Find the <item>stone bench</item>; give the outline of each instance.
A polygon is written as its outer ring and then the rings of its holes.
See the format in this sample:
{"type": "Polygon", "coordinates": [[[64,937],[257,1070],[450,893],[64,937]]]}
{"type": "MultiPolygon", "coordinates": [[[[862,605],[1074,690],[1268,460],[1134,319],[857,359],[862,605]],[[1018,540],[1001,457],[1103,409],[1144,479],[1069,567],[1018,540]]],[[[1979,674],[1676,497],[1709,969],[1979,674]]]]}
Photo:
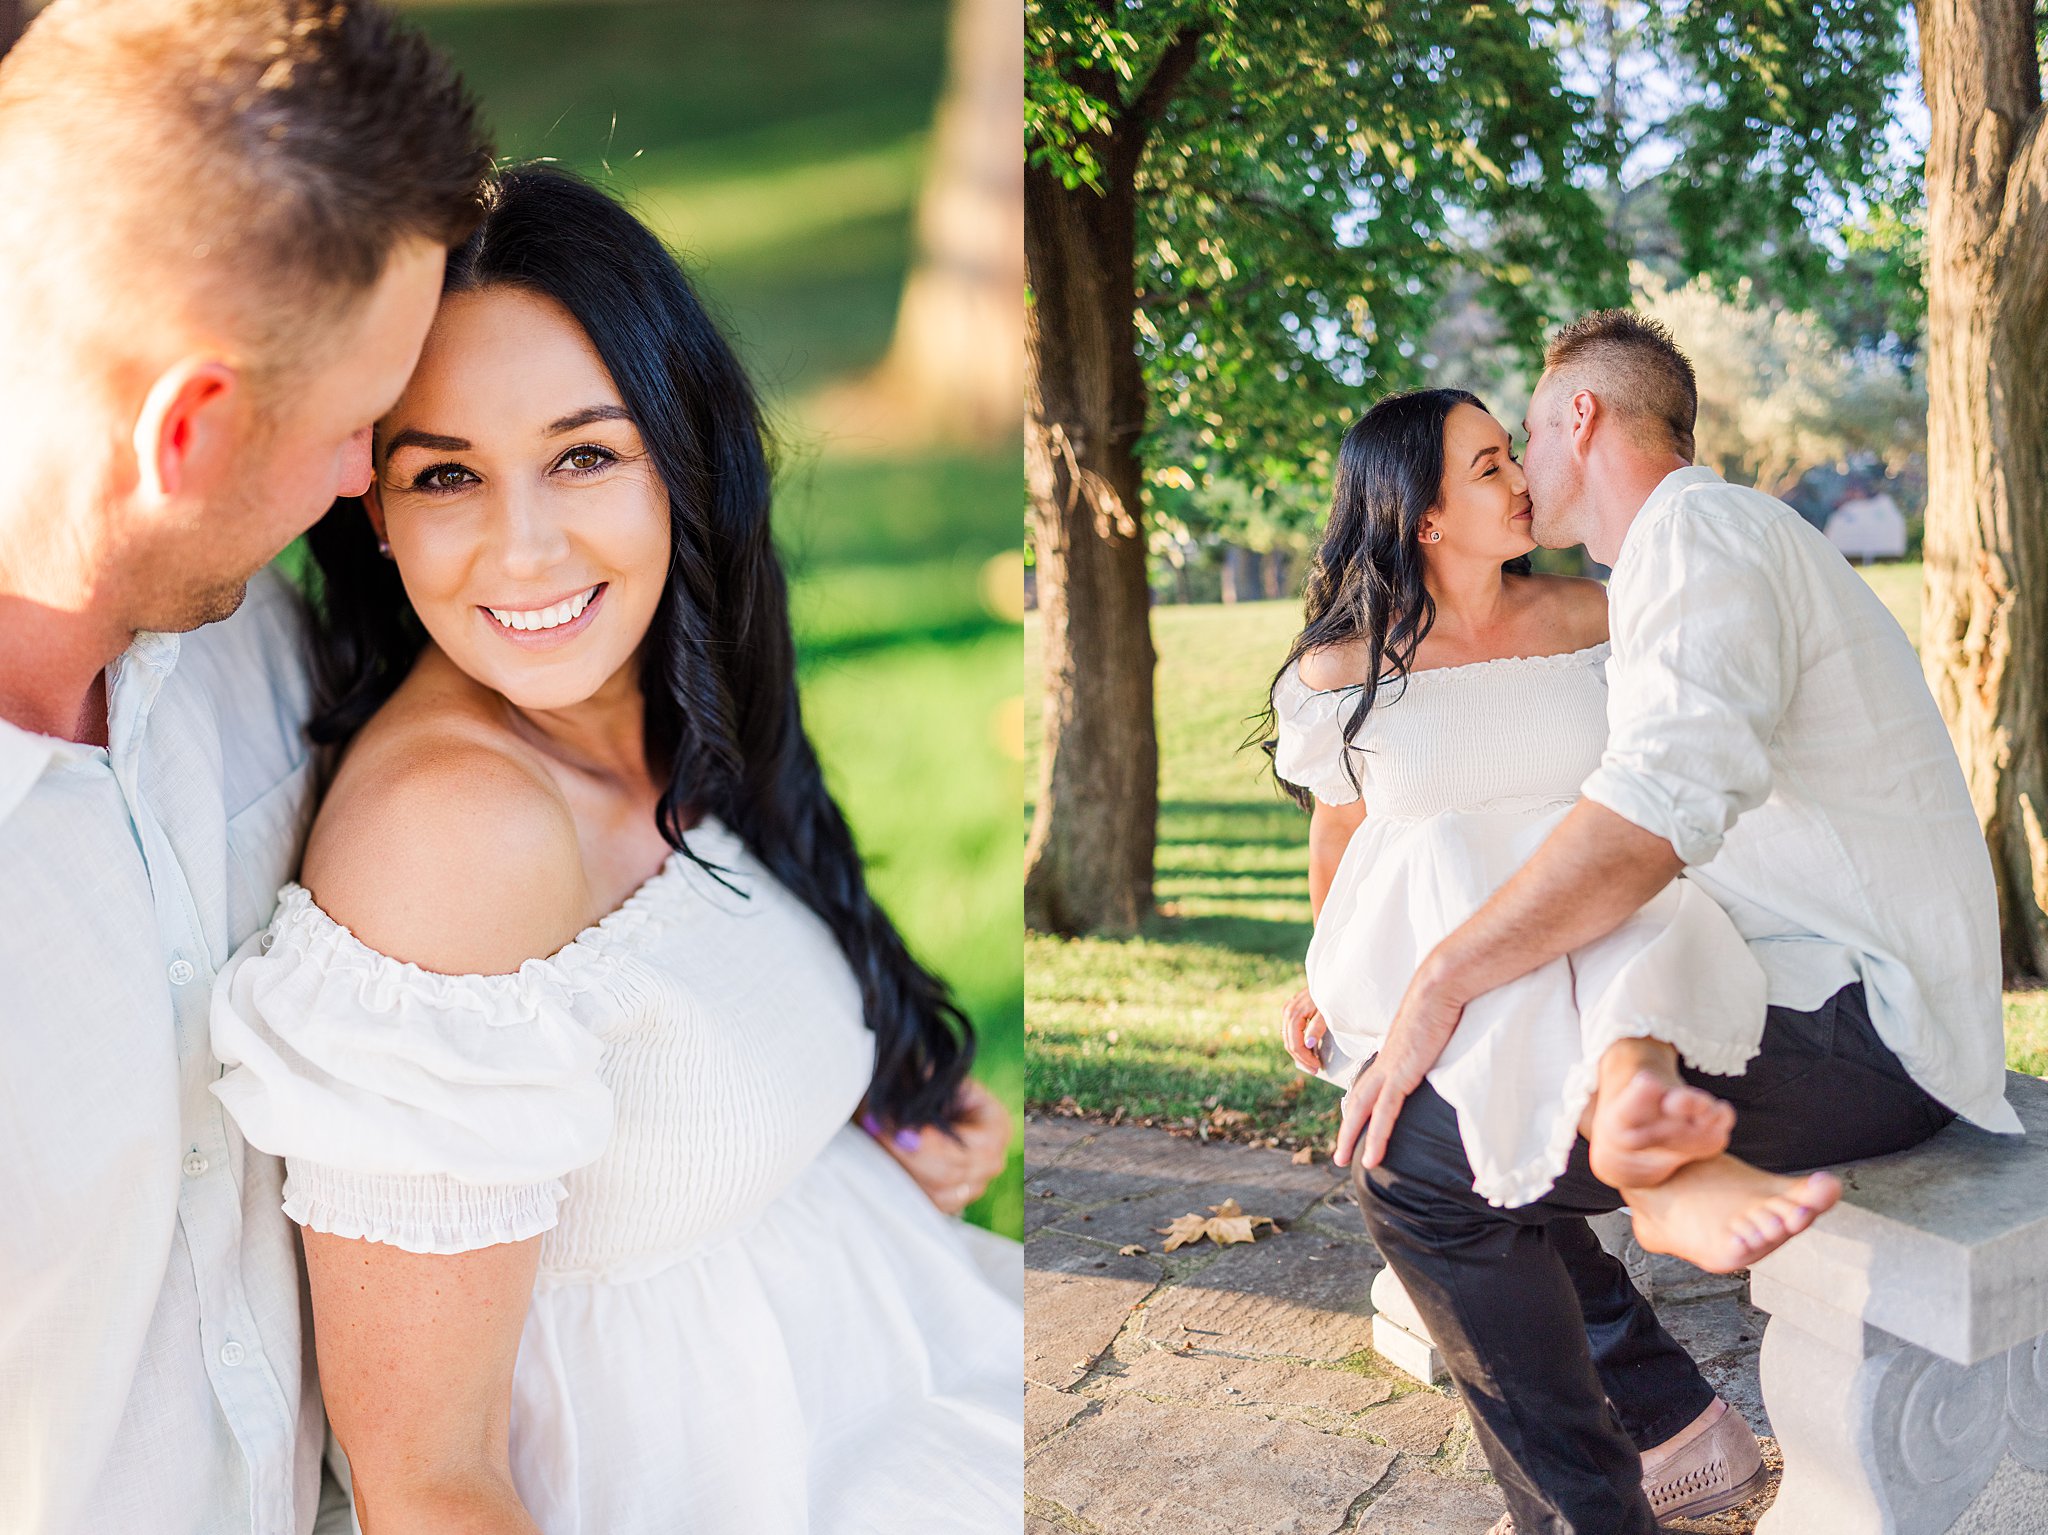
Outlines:
{"type": "Polygon", "coordinates": [[[1847,1168],[1844,1200],[1807,1233],[1756,1265],[1751,1274],[1751,1302],[1771,1315],[1761,1352],[1761,1391],[1784,1457],[1784,1481],[1758,1535],[1933,1535],[1953,1529],[2012,1535],[2048,1530],[2048,1352],[2048,1082],[2009,1072],[2007,1093],[2029,1133],[2025,1140],[1994,1136],[1957,1122],[1915,1150],[1847,1168]]]}
{"type": "MultiPolygon", "coordinates": [[[[2048,1081],[2009,1072],[2008,1097],[2029,1132],[2025,1140],[1995,1136],[1958,1122],[1915,1150],[1845,1168],[1842,1204],[1750,1272],[1750,1302],[1771,1315],[1761,1350],[1761,1394],[1785,1463],[1781,1485],[1757,1535],[2048,1535],[2048,1081]]],[[[1424,1379],[1442,1378],[1441,1363],[1390,1268],[1373,1284],[1375,1347],[1389,1362],[1424,1379]]],[[[1610,1252],[1640,1260],[1621,1214],[1594,1222],[1610,1252]]]]}

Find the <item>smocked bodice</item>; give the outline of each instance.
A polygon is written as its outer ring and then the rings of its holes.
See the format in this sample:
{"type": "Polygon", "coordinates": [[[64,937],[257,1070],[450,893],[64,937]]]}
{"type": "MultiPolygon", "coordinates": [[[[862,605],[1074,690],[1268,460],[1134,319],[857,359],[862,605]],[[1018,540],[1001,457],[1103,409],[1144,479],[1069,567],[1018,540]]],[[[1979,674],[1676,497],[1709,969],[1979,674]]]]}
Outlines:
{"type": "Polygon", "coordinates": [[[1274,767],[1281,777],[1333,805],[1364,800],[1369,816],[1420,817],[1447,811],[1534,809],[1570,801],[1599,762],[1606,738],[1605,662],[1609,647],[1604,643],[1578,651],[1422,670],[1384,684],[1358,735],[1347,746],[1342,730],[1359,702],[1360,686],[1321,691],[1309,688],[1291,666],[1281,676],[1272,695],[1279,728],[1274,767]]]}

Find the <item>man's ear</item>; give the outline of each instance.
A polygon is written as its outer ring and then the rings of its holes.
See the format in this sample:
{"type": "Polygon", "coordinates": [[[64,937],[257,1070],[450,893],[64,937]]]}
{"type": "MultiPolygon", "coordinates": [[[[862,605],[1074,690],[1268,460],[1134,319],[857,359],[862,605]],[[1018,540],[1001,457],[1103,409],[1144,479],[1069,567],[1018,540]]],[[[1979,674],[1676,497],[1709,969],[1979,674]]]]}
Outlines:
{"type": "Polygon", "coordinates": [[[1595,426],[1601,414],[1601,407],[1597,396],[1591,391],[1582,389],[1574,393],[1568,402],[1570,434],[1575,448],[1582,456],[1590,450],[1590,440],[1595,426]]]}
{"type": "Polygon", "coordinates": [[[236,369],[215,357],[183,358],[159,376],[146,395],[132,433],[140,494],[160,501],[192,493],[195,487],[213,479],[232,459],[239,440],[241,379],[236,369]]]}

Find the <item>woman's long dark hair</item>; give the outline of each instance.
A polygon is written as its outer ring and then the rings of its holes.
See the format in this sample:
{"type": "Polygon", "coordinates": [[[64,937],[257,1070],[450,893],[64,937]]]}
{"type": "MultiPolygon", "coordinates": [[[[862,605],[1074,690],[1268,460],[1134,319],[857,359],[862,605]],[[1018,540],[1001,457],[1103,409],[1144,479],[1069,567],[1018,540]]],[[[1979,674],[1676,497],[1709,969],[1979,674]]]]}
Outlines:
{"type": "MultiPolygon", "coordinates": [[[[1273,682],[1312,651],[1365,638],[1367,650],[1366,676],[1382,683],[1406,679],[1420,643],[1433,626],[1437,610],[1424,582],[1419,533],[1421,518],[1441,499],[1446,421],[1457,405],[1487,408],[1473,393],[1455,389],[1427,389],[1392,395],[1377,402],[1347,430],[1340,446],[1331,514],[1304,588],[1304,625],[1273,682]]],[[[1377,687],[1361,686],[1342,726],[1346,746],[1356,739],[1376,701],[1377,687]]],[[[1254,735],[1270,758],[1276,746],[1276,722],[1269,685],[1266,709],[1255,717],[1254,735]]],[[[1306,809],[1314,804],[1311,794],[1275,775],[1283,790],[1306,809]]],[[[1505,562],[1505,571],[1526,575],[1532,568],[1526,556],[1505,562]]],[[[1356,767],[1346,754],[1345,768],[1357,789],[1356,767]]]]}
{"type": "MultiPolygon", "coordinates": [[[[672,548],[668,579],[642,649],[649,765],[664,785],[656,820],[670,846],[717,874],[687,846],[683,822],[692,809],[718,815],[766,867],[827,924],[857,975],[877,1060],[865,1107],[894,1125],[943,1124],[974,1053],[974,1031],[942,982],[918,964],[868,890],[851,831],[827,789],[801,721],[785,576],[770,537],[771,475],[764,427],[751,383],[672,256],[632,215],[605,194],[553,166],[529,165],[503,171],[490,189],[483,224],[449,256],[444,293],[507,285],[552,298],[578,322],[606,366],[668,492],[672,548]]],[[[322,702],[308,731],[321,744],[346,742],[397,689],[427,639],[392,563],[381,556],[360,500],[338,500],[308,538],[320,577],[316,650],[322,702]]]]}

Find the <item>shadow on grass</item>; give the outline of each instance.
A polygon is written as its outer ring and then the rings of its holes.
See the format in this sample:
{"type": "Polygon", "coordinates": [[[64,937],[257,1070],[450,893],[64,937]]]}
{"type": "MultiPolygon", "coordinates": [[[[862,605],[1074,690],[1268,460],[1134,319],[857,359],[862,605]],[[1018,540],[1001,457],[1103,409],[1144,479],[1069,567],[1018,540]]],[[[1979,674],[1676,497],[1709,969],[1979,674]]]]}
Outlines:
{"type": "Polygon", "coordinates": [[[864,631],[826,639],[807,640],[800,644],[800,662],[806,664],[816,661],[863,656],[909,644],[936,644],[947,645],[971,643],[993,634],[1016,632],[1016,625],[992,615],[985,617],[969,617],[950,623],[864,631]]]}
{"type": "Polygon", "coordinates": [[[1149,919],[1141,932],[1144,937],[1162,943],[1224,949],[1278,959],[1296,959],[1305,953],[1312,929],[1309,923],[1261,917],[1228,915],[1173,916],[1161,914],[1149,919]]]}
{"type": "Polygon", "coordinates": [[[1277,799],[1271,805],[1226,801],[1164,801],[1160,808],[1158,839],[1160,846],[1199,845],[1214,847],[1262,847],[1294,851],[1306,845],[1307,816],[1289,802],[1277,799]]]}

